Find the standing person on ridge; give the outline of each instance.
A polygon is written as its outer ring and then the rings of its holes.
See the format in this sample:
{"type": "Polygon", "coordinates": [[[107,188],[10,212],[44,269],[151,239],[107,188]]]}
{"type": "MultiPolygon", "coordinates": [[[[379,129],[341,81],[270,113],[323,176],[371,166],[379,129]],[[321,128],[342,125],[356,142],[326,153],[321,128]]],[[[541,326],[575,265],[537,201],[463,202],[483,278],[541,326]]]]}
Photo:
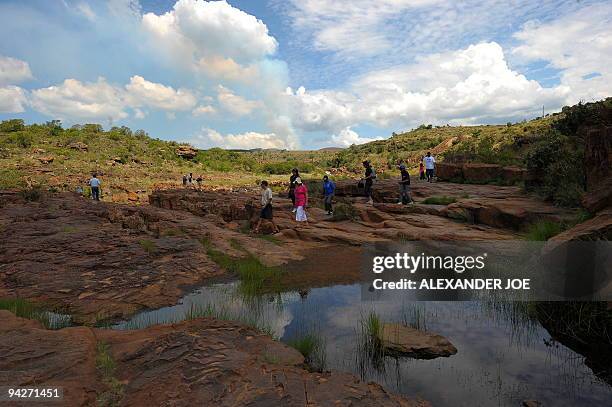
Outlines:
{"type": "Polygon", "coordinates": [[[296,211],[295,196],[296,180],[299,176],[299,172],[297,168],[293,168],[291,172],[292,172],[292,176],[291,174],[290,179],[288,194],[290,199],[291,199],[293,208],[292,209],[292,213],[295,213],[296,211]]]}
{"type": "Polygon", "coordinates": [[[262,190],[261,200],[262,208],[260,213],[260,217],[254,230],[255,233],[259,233],[260,228],[262,221],[262,219],[266,219],[271,222],[273,229],[273,233],[277,233],[280,231],[273,220],[272,195],[273,197],[272,191],[269,187],[267,180],[263,180],[260,185],[262,190]]]}
{"type": "Polygon", "coordinates": [[[422,159],[420,163],[419,161],[419,170],[420,180],[424,180],[426,179],[424,166],[422,161],[422,159]]]}
{"type": "Polygon", "coordinates": [[[91,188],[91,191],[92,199],[99,201],[100,199],[100,189],[101,181],[97,178],[97,174],[93,173],[91,178],[88,183],[91,188]]]}
{"type": "Polygon", "coordinates": [[[368,160],[362,162],[365,169],[365,177],[363,178],[364,184],[364,190],[365,194],[368,198],[368,203],[373,205],[372,192],[372,188],[374,181],[376,178],[376,174],[374,169],[368,160]]]}
{"type": "Polygon", "coordinates": [[[427,152],[426,156],[423,158],[425,165],[427,181],[431,183],[432,181],[433,183],[435,164],[436,162],[434,157],[431,154],[431,152],[427,152]]]}
{"type": "Polygon", "coordinates": [[[335,191],[335,183],[329,179],[328,175],[323,176],[324,203],[325,205],[325,210],[327,211],[327,215],[333,215],[333,208],[332,203],[335,191]]]}
{"type": "Polygon", "coordinates": [[[412,204],[414,203],[411,197],[410,188],[410,176],[405,166],[402,162],[399,167],[401,175],[401,180],[399,181],[400,191],[400,199],[398,204],[412,204]]]}
{"type": "Polygon", "coordinates": [[[307,188],[303,183],[300,177],[297,177],[295,181],[296,183],[295,194],[296,216],[296,220],[299,224],[303,222],[308,223],[307,215],[305,210],[308,204],[308,192],[307,188]]]}

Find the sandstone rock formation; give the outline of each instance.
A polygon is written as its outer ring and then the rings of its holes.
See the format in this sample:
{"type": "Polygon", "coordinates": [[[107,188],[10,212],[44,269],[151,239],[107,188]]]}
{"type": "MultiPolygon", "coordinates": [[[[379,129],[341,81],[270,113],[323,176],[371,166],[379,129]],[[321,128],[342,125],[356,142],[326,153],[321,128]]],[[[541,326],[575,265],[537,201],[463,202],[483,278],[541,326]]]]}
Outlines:
{"type": "Polygon", "coordinates": [[[419,330],[399,324],[393,323],[384,323],[379,334],[379,338],[384,349],[391,354],[413,357],[419,359],[432,359],[438,357],[447,357],[456,354],[457,350],[452,343],[442,336],[434,333],[419,330]]]}
{"type": "Polygon", "coordinates": [[[526,169],[515,166],[503,166],[495,164],[477,163],[449,163],[441,162],[436,165],[436,175],[438,179],[443,181],[462,182],[481,184],[492,182],[496,182],[508,185],[512,185],[524,180],[527,174],[526,169]]]}
{"type": "Polygon", "coordinates": [[[105,400],[105,394],[112,393],[120,406],[158,405],[273,406],[326,406],[330,405],[414,407],[427,407],[429,403],[412,400],[390,393],[377,384],[363,382],[351,374],[337,372],[309,373],[302,368],[303,357],[295,350],[251,329],[238,324],[210,319],[198,319],[178,324],[157,326],[137,331],[114,331],[82,327],[66,328],[56,331],[44,330],[35,322],[18,318],[6,311],[0,311],[0,385],[34,385],[39,383],[64,387],[65,405],[76,406],[96,405],[99,400],[105,400]],[[100,344],[104,344],[104,357],[109,357],[117,364],[109,379],[96,369],[96,356],[101,354],[100,344]]]}
{"type": "Polygon", "coordinates": [[[198,150],[190,146],[180,146],[175,151],[178,156],[182,158],[190,160],[194,158],[197,154],[198,150]]]}

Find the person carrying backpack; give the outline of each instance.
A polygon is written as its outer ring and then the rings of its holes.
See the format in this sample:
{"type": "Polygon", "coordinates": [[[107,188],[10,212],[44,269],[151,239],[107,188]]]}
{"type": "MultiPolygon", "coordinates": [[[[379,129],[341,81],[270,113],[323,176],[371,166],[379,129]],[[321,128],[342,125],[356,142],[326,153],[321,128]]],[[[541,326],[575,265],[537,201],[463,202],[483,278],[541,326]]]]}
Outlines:
{"type": "Polygon", "coordinates": [[[335,183],[330,180],[327,174],[323,178],[323,184],[324,198],[325,210],[327,211],[327,215],[333,215],[333,211],[332,202],[336,188],[335,183]]]}

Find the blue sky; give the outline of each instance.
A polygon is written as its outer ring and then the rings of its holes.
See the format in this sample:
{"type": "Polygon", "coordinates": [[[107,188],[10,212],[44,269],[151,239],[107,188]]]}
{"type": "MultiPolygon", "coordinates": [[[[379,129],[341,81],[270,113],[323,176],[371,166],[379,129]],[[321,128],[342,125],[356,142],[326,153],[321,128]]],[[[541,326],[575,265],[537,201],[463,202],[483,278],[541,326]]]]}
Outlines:
{"type": "Polygon", "coordinates": [[[325,0],[207,1],[199,0],[52,0],[0,0],[0,119],[20,117],[31,123],[60,118],[65,125],[93,122],[144,129],[153,137],[189,142],[199,147],[307,149],[362,143],[426,123],[441,124],[503,123],[533,118],[542,110],[557,111],[564,105],[612,96],[612,4],[608,1],[540,1],[354,0],[350,2],[325,0]]]}

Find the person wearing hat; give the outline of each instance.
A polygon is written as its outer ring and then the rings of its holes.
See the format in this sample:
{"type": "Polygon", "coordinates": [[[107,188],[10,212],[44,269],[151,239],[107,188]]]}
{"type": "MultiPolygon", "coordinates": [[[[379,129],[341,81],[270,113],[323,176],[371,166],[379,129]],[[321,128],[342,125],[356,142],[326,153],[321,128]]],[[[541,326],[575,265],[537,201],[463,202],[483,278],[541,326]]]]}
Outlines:
{"type": "Polygon", "coordinates": [[[374,180],[376,177],[375,171],[368,160],[362,162],[365,169],[365,177],[363,178],[364,184],[364,190],[365,194],[368,198],[368,203],[373,205],[372,192],[372,188],[374,180]]]}
{"type": "Polygon", "coordinates": [[[335,191],[335,183],[330,180],[328,175],[324,175],[323,180],[324,201],[325,207],[326,212],[327,210],[327,215],[333,215],[333,211],[332,202],[335,191]]]}
{"type": "Polygon", "coordinates": [[[401,180],[399,181],[400,191],[400,199],[398,204],[408,204],[408,203],[412,204],[414,203],[411,197],[410,188],[410,176],[406,168],[405,164],[399,164],[399,168],[401,175],[401,180]]]}
{"type": "Polygon", "coordinates": [[[305,209],[308,203],[308,194],[307,187],[303,183],[300,177],[297,177],[295,181],[296,182],[295,193],[296,219],[297,222],[307,222],[307,215],[305,209]]]}

